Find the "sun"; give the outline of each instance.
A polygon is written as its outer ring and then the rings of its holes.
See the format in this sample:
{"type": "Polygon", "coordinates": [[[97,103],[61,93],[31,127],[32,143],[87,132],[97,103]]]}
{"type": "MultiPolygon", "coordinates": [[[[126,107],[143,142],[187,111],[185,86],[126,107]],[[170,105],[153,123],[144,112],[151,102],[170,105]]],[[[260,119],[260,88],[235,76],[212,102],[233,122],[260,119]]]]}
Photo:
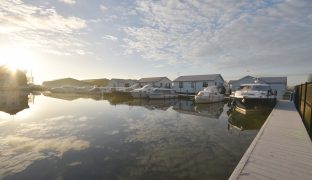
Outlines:
{"type": "Polygon", "coordinates": [[[13,47],[9,47],[1,48],[0,53],[0,66],[3,65],[7,66],[9,68],[13,71],[15,71],[18,69],[27,71],[31,71],[35,69],[36,63],[35,65],[36,59],[36,57],[34,53],[29,49],[24,47],[16,46],[11,46],[13,47]]]}

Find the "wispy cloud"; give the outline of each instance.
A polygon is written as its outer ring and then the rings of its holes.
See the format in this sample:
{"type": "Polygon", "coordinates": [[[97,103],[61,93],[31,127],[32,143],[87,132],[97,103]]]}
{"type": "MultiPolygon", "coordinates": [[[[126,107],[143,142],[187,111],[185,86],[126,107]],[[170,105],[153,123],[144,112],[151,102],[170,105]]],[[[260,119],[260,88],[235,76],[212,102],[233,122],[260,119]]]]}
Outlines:
{"type": "Polygon", "coordinates": [[[118,38],[114,36],[110,35],[105,35],[101,37],[103,38],[101,39],[104,39],[114,41],[118,41],[118,38]]]}
{"type": "Polygon", "coordinates": [[[0,20],[2,24],[0,28],[0,34],[4,34],[8,36],[12,41],[17,42],[23,42],[35,47],[43,48],[51,52],[58,52],[62,54],[65,53],[71,54],[78,48],[82,48],[84,43],[77,38],[77,32],[87,27],[86,21],[80,18],[73,16],[68,16],[66,17],[59,14],[54,8],[50,8],[41,6],[28,5],[23,2],[19,0],[10,1],[6,0],[1,2],[0,9],[1,11],[0,16],[0,20]],[[67,52],[63,51],[67,49],[67,52]]]}
{"type": "Polygon", "coordinates": [[[72,4],[70,5],[75,4],[76,4],[76,0],[60,0],[58,1],[63,2],[67,4],[72,4]]]}
{"type": "Polygon", "coordinates": [[[140,23],[136,25],[125,27],[124,32],[129,36],[125,42],[127,48],[139,53],[145,58],[153,60],[161,60],[167,63],[186,63],[203,62],[212,63],[219,68],[232,66],[239,67],[244,61],[244,65],[250,66],[261,65],[266,66],[271,63],[275,62],[281,66],[291,66],[299,62],[311,64],[308,51],[311,51],[312,43],[312,4],[309,0],[291,1],[243,1],[237,2],[221,1],[195,1],[191,0],[181,1],[155,1],[141,0],[136,2],[136,10],[140,19],[140,23]]]}
{"type": "Polygon", "coordinates": [[[105,5],[101,4],[100,6],[100,10],[103,12],[106,12],[108,9],[105,5]]]}

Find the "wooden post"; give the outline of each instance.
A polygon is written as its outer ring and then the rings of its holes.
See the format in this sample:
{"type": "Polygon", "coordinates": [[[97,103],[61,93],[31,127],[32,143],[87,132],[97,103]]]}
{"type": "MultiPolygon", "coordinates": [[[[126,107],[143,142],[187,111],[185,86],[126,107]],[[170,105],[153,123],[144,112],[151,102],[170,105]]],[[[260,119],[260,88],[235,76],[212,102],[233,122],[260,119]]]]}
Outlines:
{"type": "Polygon", "coordinates": [[[302,115],[303,113],[302,118],[303,119],[305,120],[305,111],[307,103],[306,105],[307,98],[306,100],[307,94],[307,82],[305,83],[305,87],[304,92],[305,90],[304,98],[304,102],[303,112],[302,115]]]}

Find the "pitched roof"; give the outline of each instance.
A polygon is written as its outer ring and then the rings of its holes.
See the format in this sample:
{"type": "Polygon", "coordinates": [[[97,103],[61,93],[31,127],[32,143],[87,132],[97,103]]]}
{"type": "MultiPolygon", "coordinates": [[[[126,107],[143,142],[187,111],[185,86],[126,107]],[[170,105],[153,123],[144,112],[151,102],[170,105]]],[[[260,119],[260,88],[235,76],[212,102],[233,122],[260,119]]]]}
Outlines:
{"type": "Polygon", "coordinates": [[[287,77],[259,77],[259,79],[267,83],[287,83],[287,77]]]}
{"type": "Polygon", "coordinates": [[[252,76],[247,75],[247,76],[244,77],[240,79],[236,80],[231,80],[230,79],[229,84],[232,84],[243,79],[248,78],[252,78],[259,81],[263,83],[287,83],[287,77],[262,77],[256,78],[252,76]]]}
{"type": "Polygon", "coordinates": [[[185,81],[183,82],[199,81],[210,81],[215,80],[219,75],[223,81],[223,79],[222,76],[219,74],[209,74],[205,75],[197,75],[181,76],[172,81],[180,82],[185,81]]]}
{"type": "Polygon", "coordinates": [[[163,78],[167,78],[169,80],[167,77],[150,77],[148,78],[143,78],[139,79],[139,82],[144,83],[157,82],[163,79],[163,78]]]}
{"type": "Polygon", "coordinates": [[[138,80],[133,79],[121,79],[113,78],[109,81],[114,81],[123,82],[127,82],[131,81],[134,82],[138,80]]]}

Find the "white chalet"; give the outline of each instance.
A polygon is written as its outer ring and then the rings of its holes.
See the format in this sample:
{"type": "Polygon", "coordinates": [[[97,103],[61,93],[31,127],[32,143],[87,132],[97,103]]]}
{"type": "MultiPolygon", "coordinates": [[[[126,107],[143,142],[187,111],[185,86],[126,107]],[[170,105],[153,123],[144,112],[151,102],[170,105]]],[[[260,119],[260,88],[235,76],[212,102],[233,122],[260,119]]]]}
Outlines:
{"type": "Polygon", "coordinates": [[[272,89],[277,91],[277,99],[282,99],[282,98],[284,94],[287,90],[287,77],[258,77],[258,78],[250,76],[246,76],[238,80],[233,80],[229,81],[230,90],[235,91],[239,88],[241,84],[246,84],[253,83],[257,80],[260,84],[261,83],[269,84],[271,88],[272,89]]]}
{"type": "Polygon", "coordinates": [[[194,94],[195,94],[202,90],[206,87],[211,86],[223,86],[224,82],[224,80],[220,74],[209,74],[205,75],[199,75],[181,76],[179,77],[174,80],[173,81],[173,87],[178,93],[182,93],[189,94],[187,93],[194,94]]]}
{"type": "Polygon", "coordinates": [[[150,77],[148,78],[141,78],[139,81],[140,86],[142,86],[150,84],[155,87],[158,87],[171,88],[171,82],[172,84],[171,80],[166,77],[150,77]]]}

